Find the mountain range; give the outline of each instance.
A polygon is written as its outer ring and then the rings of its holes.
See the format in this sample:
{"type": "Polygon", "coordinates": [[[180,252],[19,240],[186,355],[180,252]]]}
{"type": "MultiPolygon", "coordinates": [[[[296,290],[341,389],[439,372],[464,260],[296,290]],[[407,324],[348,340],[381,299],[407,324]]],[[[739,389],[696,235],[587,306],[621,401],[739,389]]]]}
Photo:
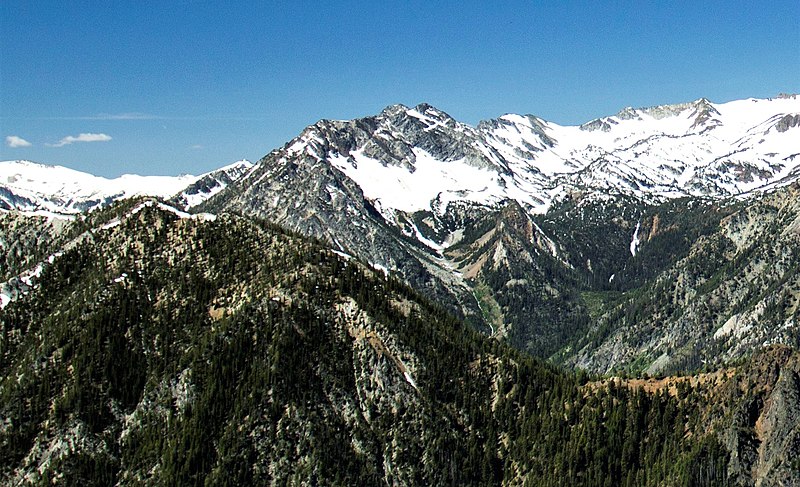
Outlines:
{"type": "MultiPolygon", "coordinates": [[[[26,447],[4,452],[17,460],[1,473],[6,479],[41,478],[30,471],[79,428],[96,467],[123,483],[151,481],[190,483],[189,472],[220,480],[235,465],[269,465],[268,469],[239,477],[242,482],[276,479],[313,484],[334,474],[326,460],[295,459],[310,470],[287,468],[288,451],[243,445],[232,426],[244,420],[251,438],[283,438],[285,448],[301,440],[285,436],[296,425],[312,450],[341,440],[334,431],[310,430],[310,418],[339,418],[355,453],[342,453],[348,483],[446,483],[435,471],[481,464],[482,471],[465,474],[460,483],[548,483],[532,473],[538,468],[560,469],[577,484],[591,485],[613,476],[619,485],[699,484],[774,485],[800,480],[800,466],[791,460],[800,449],[797,370],[800,240],[800,100],[795,94],[717,104],[706,100],[621,111],[577,126],[563,126],[529,115],[507,115],[470,127],[431,106],[391,106],[374,116],[348,121],[321,120],[255,163],[241,161],[200,176],[103,178],[26,161],[0,162],[0,297],[5,377],[23,377],[32,360],[44,360],[33,378],[4,385],[6,418],[17,418],[2,442],[22,441],[26,447]],[[676,451],[651,453],[676,464],[625,462],[613,471],[593,472],[599,459],[582,458],[583,471],[570,462],[549,464],[531,453],[548,441],[517,430],[512,424],[549,425],[544,411],[560,405],[585,411],[576,417],[565,411],[572,433],[558,441],[582,443],[578,431],[597,427],[595,414],[622,414],[582,403],[594,389],[597,403],[621,404],[663,420],[664,410],[681,411],[680,439],[651,438],[676,451]],[[284,346],[300,337],[309,354],[323,354],[291,379],[270,364],[273,376],[247,372],[250,387],[214,369],[215,328],[236,342],[236,355],[252,353],[239,331],[255,337],[263,322],[273,323],[272,344],[259,352],[273,358],[293,353],[284,346]],[[172,414],[182,422],[169,441],[197,441],[181,404],[194,404],[215,429],[207,434],[218,453],[175,458],[152,435],[172,414]],[[126,342],[144,372],[126,372],[92,359],[81,359],[87,376],[73,375],[64,353],[115,355],[126,342]],[[189,391],[208,391],[186,374],[240,389],[235,419],[220,412],[189,391]],[[8,411],[48,377],[59,378],[28,424],[8,411]],[[434,435],[418,444],[412,431],[372,422],[388,413],[414,416],[409,425],[434,435]],[[540,360],[582,373],[640,377],[630,382],[587,382],[554,370],[540,360]],[[439,441],[458,449],[480,444],[484,451],[443,458],[426,448],[439,441]],[[245,398],[249,387],[269,394],[270,412],[253,410],[245,398]],[[100,328],[78,344],[66,340],[78,321],[100,328]],[[649,413],[634,390],[663,395],[660,412],[649,413]],[[275,380],[308,384],[314,394],[274,388],[275,380]],[[366,383],[399,393],[385,403],[366,383]],[[477,376],[493,395],[463,387],[477,376]],[[132,314],[119,323],[104,312],[120,308],[132,314]],[[245,459],[220,451],[223,446],[248,452],[245,459]],[[642,375],[665,377],[660,384],[640,382],[642,375]],[[455,363],[454,376],[439,366],[442,359],[455,363]],[[421,456],[428,459],[420,470],[408,459],[421,456]],[[426,339],[445,348],[425,348],[426,339]],[[252,414],[273,418],[264,424],[252,414]],[[692,458],[703,470],[691,471],[692,458]]],[[[608,434],[643,434],[631,424],[608,434]]]]}
{"type": "Polygon", "coordinates": [[[188,209],[199,204],[245,174],[253,165],[249,161],[243,160],[199,176],[185,175],[176,177],[168,176],[143,176],[127,174],[114,179],[103,178],[64,167],[39,164],[29,161],[0,161],[0,209],[59,216],[73,215],[107,205],[115,201],[143,195],[165,198],[175,197],[180,198],[181,208],[188,209]]]}
{"type": "Polygon", "coordinates": [[[708,373],[650,379],[601,378],[565,372],[479,333],[403,283],[324,244],[253,217],[185,213],[155,199],[121,201],[69,222],[42,216],[3,215],[5,229],[22,219],[28,229],[63,222],[39,250],[47,255],[24,291],[0,309],[0,459],[0,482],[9,485],[322,485],[667,485],[790,485],[800,479],[800,352],[773,344],[746,360],[708,373]]]}
{"type": "MultiPolygon", "coordinates": [[[[413,108],[392,105],[375,116],[349,121],[320,121],[256,163],[241,161],[200,176],[160,177],[123,176],[111,181],[70,170],[17,161],[0,163],[0,201],[4,208],[72,215],[119,199],[144,194],[161,197],[183,211],[232,212],[264,218],[301,233],[320,238],[378,268],[397,273],[406,282],[482,330],[532,353],[605,372],[613,369],[676,370],[687,360],[694,363],[721,356],[704,344],[686,352],[687,341],[715,341],[728,335],[717,330],[737,313],[726,309],[703,334],[692,321],[691,338],[638,338],[652,343],[621,352],[613,330],[630,327],[618,319],[592,314],[594,304],[611,302],[614,292],[628,292],[677,269],[705,237],[722,233],[723,241],[732,238],[722,221],[752,203],[763,206],[761,195],[789,186],[798,179],[800,100],[791,94],[771,99],[751,99],[715,104],[703,98],[691,103],[630,109],[577,126],[560,126],[533,116],[507,115],[471,127],[424,103],[413,108]],[[662,252],[649,252],[647,247],[663,247],[677,239],[681,241],[662,252]],[[586,349],[589,336],[606,344],[586,349]]],[[[747,228],[748,238],[764,234],[765,228],[747,228]]],[[[743,311],[752,315],[757,302],[743,311]]]]}

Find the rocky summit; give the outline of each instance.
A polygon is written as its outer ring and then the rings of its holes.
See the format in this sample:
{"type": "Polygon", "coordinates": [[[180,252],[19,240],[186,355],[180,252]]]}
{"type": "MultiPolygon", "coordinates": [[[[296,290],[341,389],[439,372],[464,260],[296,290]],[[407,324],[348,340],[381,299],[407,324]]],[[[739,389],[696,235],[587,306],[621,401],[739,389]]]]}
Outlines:
{"type": "Polygon", "coordinates": [[[388,107],[377,115],[349,121],[322,120],[254,164],[243,160],[200,176],[103,178],[26,161],[0,162],[0,459],[0,482],[11,485],[214,485],[800,485],[800,336],[798,332],[800,220],[800,100],[795,95],[714,103],[708,100],[630,109],[569,128],[529,115],[506,115],[471,127],[428,105],[388,107]]]}

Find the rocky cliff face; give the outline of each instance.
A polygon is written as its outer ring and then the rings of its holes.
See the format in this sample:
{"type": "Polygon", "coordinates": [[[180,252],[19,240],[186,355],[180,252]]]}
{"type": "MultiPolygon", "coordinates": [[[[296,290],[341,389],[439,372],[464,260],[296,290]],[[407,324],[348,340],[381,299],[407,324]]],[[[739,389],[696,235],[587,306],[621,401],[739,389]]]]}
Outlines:
{"type": "Polygon", "coordinates": [[[732,423],[726,426],[721,436],[724,443],[734,454],[731,459],[733,478],[742,485],[768,486],[789,485],[796,482],[800,464],[797,460],[800,456],[800,382],[800,365],[795,354],[785,348],[772,348],[741,369],[725,392],[738,398],[738,408],[731,413],[732,423]]]}
{"type": "Polygon", "coordinates": [[[253,168],[253,163],[247,160],[243,160],[199,176],[195,181],[188,185],[179,193],[173,196],[167,201],[185,210],[189,210],[201,204],[209,198],[225,189],[229,185],[246,176],[249,171],[253,168]]]}
{"type": "Polygon", "coordinates": [[[800,450],[800,383],[798,379],[798,352],[786,346],[770,346],[755,353],[751,360],[743,361],[736,367],[722,368],[709,373],[698,373],[686,376],[666,376],[659,378],[647,378],[623,379],[616,377],[590,384],[593,389],[611,383],[634,390],[642,390],[652,395],[665,394],[685,401],[694,396],[703,403],[697,424],[698,428],[714,432],[730,454],[726,468],[728,485],[752,486],[792,485],[798,481],[800,464],[797,460],[800,450]]]}

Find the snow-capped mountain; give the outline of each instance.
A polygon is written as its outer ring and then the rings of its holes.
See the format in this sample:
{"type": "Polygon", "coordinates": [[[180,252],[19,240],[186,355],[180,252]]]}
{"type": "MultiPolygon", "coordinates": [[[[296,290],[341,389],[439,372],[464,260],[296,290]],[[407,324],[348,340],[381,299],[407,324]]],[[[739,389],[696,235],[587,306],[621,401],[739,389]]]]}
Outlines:
{"type": "MultiPolygon", "coordinates": [[[[750,99],[718,104],[702,99],[689,103],[623,110],[616,115],[598,119],[579,126],[562,126],[533,116],[505,115],[473,127],[459,122],[438,109],[425,104],[410,108],[400,105],[390,106],[376,116],[350,121],[321,121],[307,128],[296,138],[264,158],[240,183],[241,190],[256,195],[263,214],[286,211],[286,199],[294,198],[276,175],[283,167],[306,173],[304,166],[322,167],[354,183],[363,197],[385,220],[434,250],[445,244],[446,233],[441,223],[449,209],[468,205],[495,206],[508,199],[515,200],[533,214],[545,214],[554,203],[577,193],[603,198],[611,194],[626,195],[651,204],[682,196],[729,197],[777,187],[800,177],[800,140],[797,133],[800,122],[800,99],[793,95],[769,99],[750,99]],[[439,240],[421,239],[418,231],[405,227],[402,222],[419,210],[433,213],[439,240]]],[[[303,197],[314,194],[326,201],[337,201],[340,185],[328,179],[302,192],[303,197]]]]}
{"type": "Polygon", "coordinates": [[[720,220],[735,211],[734,203],[788,185],[800,178],[800,99],[793,95],[769,99],[752,99],[716,104],[704,99],[682,104],[623,110],[578,126],[563,126],[529,115],[507,115],[472,126],[459,122],[431,105],[391,106],[374,116],[348,121],[321,120],[253,165],[244,161],[205,175],[149,180],[124,177],[114,181],[29,163],[6,163],[0,175],[0,204],[7,208],[75,212],[119,198],[143,193],[165,197],[175,207],[213,213],[228,212],[264,218],[300,233],[324,239],[338,250],[390,272],[485,332],[506,338],[521,348],[547,357],[585,334],[592,325],[591,306],[581,292],[627,291],[643,285],[686,256],[693,242],[718,230],[720,220]]]}
{"type": "Polygon", "coordinates": [[[393,270],[408,283],[489,332],[505,336],[521,347],[544,355],[586,331],[590,310],[578,292],[582,287],[603,290],[625,290],[642,284],[689,251],[686,243],[713,229],[713,223],[693,229],[688,214],[716,221],[723,215],[694,206],[691,214],[667,204],[681,197],[715,201],[744,199],[798,180],[800,159],[800,99],[793,95],[770,99],[750,99],[718,104],[702,99],[689,103],[626,110],[579,126],[562,126],[533,116],[507,115],[470,127],[429,105],[391,106],[374,116],[350,121],[322,120],[304,130],[298,137],[264,157],[247,175],[200,206],[203,211],[228,211],[265,218],[302,233],[318,237],[378,267],[393,270]],[[661,258],[652,257],[646,248],[660,231],[636,231],[645,211],[659,212],[663,204],[662,222],[672,221],[665,234],[678,240],[665,247],[661,258]],[[574,310],[577,315],[565,321],[565,310],[574,310]]]}
{"type": "Polygon", "coordinates": [[[186,210],[196,207],[211,197],[225,189],[229,185],[245,176],[254,166],[252,162],[245,160],[241,160],[229,165],[197,177],[195,181],[185,187],[169,201],[186,210]]]}
{"type": "MultiPolygon", "coordinates": [[[[573,191],[599,190],[630,195],[650,201],[682,196],[734,196],[779,185],[798,177],[800,146],[794,129],[800,126],[800,98],[792,95],[769,99],[749,99],[716,104],[702,98],[694,102],[635,109],[627,108],[612,116],[600,118],[578,126],[563,126],[529,115],[508,114],[472,127],[425,103],[412,108],[399,105],[390,106],[376,116],[350,121],[321,121],[305,129],[298,137],[267,157],[283,162],[309,157],[324,162],[354,181],[387,221],[396,221],[396,212],[434,211],[441,215],[452,201],[492,204],[511,198],[535,213],[546,213],[553,201],[573,191]]],[[[35,209],[75,213],[109,201],[135,195],[169,197],[180,193],[177,202],[186,209],[196,206],[245,175],[258,178],[249,161],[241,161],[200,176],[186,175],[176,177],[124,175],[112,180],[61,167],[47,166],[27,161],[0,161],[0,205],[6,208],[35,209]]]]}
{"type": "Polygon", "coordinates": [[[350,122],[322,122],[307,129],[284,150],[284,159],[307,155],[327,161],[358,184],[366,196],[391,221],[394,211],[436,210],[442,214],[451,201],[467,201],[489,205],[508,198],[515,199],[537,213],[545,213],[554,199],[571,191],[598,190],[628,194],[652,201],[681,196],[732,196],[775,185],[796,177],[800,153],[800,139],[793,129],[800,119],[800,99],[793,96],[764,100],[748,99],[716,105],[703,98],[691,103],[638,109],[626,108],[614,116],[598,119],[580,126],[562,126],[531,116],[508,115],[470,127],[425,104],[412,108],[391,106],[376,117],[350,122]]]}
{"type": "Polygon", "coordinates": [[[74,214],[121,199],[137,196],[153,196],[163,198],[178,197],[184,209],[197,205],[246,173],[252,166],[251,162],[244,160],[199,176],[188,175],[174,176],[143,176],[127,174],[114,179],[109,179],[59,166],[44,165],[29,161],[0,161],[0,209],[63,214],[74,214]]]}
{"type": "MultiPolygon", "coordinates": [[[[577,193],[599,199],[622,194],[650,204],[678,197],[733,197],[780,186],[800,177],[800,128],[800,97],[789,95],[771,99],[750,99],[718,104],[702,99],[689,103],[636,109],[627,108],[614,115],[576,126],[563,126],[531,116],[505,115],[474,127],[458,122],[444,112],[425,104],[410,108],[400,105],[390,106],[376,116],[350,121],[321,121],[309,127],[287,145],[267,155],[238,185],[240,189],[222,197],[239,201],[233,206],[248,207],[247,199],[258,201],[256,213],[283,221],[281,214],[309,205],[310,196],[333,208],[350,189],[343,188],[342,177],[361,195],[352,194],[348,201],[364,200],[382,219],[431,249],[438,250],[447,245],[449,211],[458,211],[466,205],[495,206],[506,200],[515,200],[533,214],[546,214],[553,204],[577,193]],[[411,215],[421,211],[432,213],[431,229],[437,238],[424,238],[425,231],[407,223],[411,215]],[[315,179],[307,188],[297,187],[299,173],[315,179]]],[[[308,217],[317,219],[326,209],[317,207],[308,217]]]]}

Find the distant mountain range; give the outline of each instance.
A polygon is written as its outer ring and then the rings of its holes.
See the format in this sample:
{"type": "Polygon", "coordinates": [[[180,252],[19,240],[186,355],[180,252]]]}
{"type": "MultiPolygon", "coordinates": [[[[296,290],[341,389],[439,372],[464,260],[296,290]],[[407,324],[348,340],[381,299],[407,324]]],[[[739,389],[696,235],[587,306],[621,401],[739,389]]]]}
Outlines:
{"type": "MultiPolygon", "coordinates": [[[[789,130],[800,125],[800,100],[793,94],[771,99],[747,99],[717,105],[703,98],[694,102],[634,109],[629,107],[612,116],[596,119],[579,126],[561,126],[530,115],[506,115],[471,127],[424,103],[412,109],[401,105],[389,106],[377,116],[350,121],[321,121],[308,128],[282,148],[271,153],[284,160],[309,158],[323,160],[355,181],[388,222],[394,220],[396,212],[443,211],[453,201],[490,205],[512,198],[534,213],[545,213],[552,204],[572,192],[590,190],[635,196],[650,202],[684,196],[725,197],[769,189],[794,180],[798,175],[796,134],[789,130]]],[[[173,196],[186,187],[223,187],[252,169],[252,164],[244,160],[200,176],[163,177],[127,175],[111,180],[76,171],[24,161],[6,162],[0,166],[0,189],[17,197],[13,202],[7,193],[1,203],[7,208],[76,212],[110,200],[138,195],[173,196]],[[210,183],[216,176],[221,184],[210,183]]],[[[195,206],[203,201],[198,197],[187,199],[186,204],[195,206]]]]}
{"type": "MultiPolygon", "coordinates": [[[[679,341],[670,326],[665,336],[629,336],[639,327],[611,312],[634,290],[682,272],[676,268],[703,251],[709,239],[746,239],[734,247],[743,252],[743,243],[771,245],[782,240],[766,226],[768,218],[757,219],[746,237],[732,236],[729,222],[742,212],[763,211],[764,200],[793,209],[789,188],[768,201],[759,195],[793,185],[800,175],[800,98],[791,94],[771,99],[750,99],[717,104],[704,99],[682,104],[630,109],[577,126],[560,126],[533,116],[507,115],[471,127],[424,103],[413,108],[392,105],[375,116],[349,121],[321,120],[256,163],[241,161],[200,176],[160,177],[123,176],[112,181],[66,169],[25,162],[0,162],[0,205],[6,209],[73,214],[136,195],[160,196],[182,211],[231,212],[264,218],[306,235],[321,238],[343,252],[396,275],[480,329],[537,355],[602,371],[618,369],[669,371],[740,355],[751,348],[733,346],[724,354],[711,344],[731,335],[717,330],[741,311],[753,314],[759,299],[739,310],[725,310],[709,322],[673,325],[688,330],[679,341]],[[625,330],[626,340],[613,330],[625,330]]],[[[757,342],[770,343],[778,332],[764,332],[757,342]]],[[[769,284],[785,277],[764,277],[769,284]]]]}
{"type": "Polygon", "coordinates": [[[139,196],[153,196],[162,198],[181,197],[182,208],[187,209],[197,205],[243,175],[254,166],[249,161],[243,160],[199,176],[186,175],[176,176],[143,176],[127,174],[114,179],[109,179],[59,166],[44,165],[29,161],[0,161],[0,209],[71,215],[101,207],[118,200],[139,196]]]}
{"type": "Polygon", "coordinates": [[[377,115],[350,121],[320,121],[255,163],[241,161],[199,176],[101,178],[64,168],[23,161],[0,162],[0,478],[0,483],[200,484],[488,485],[792,485],[800,482],[800,180],[800,99],[793,95],[716,104],[706,100],[623,111],[579,126],[563,127],[532,116],[507,115],[469,127],[431,106],[390,106],[377,115]]]}

